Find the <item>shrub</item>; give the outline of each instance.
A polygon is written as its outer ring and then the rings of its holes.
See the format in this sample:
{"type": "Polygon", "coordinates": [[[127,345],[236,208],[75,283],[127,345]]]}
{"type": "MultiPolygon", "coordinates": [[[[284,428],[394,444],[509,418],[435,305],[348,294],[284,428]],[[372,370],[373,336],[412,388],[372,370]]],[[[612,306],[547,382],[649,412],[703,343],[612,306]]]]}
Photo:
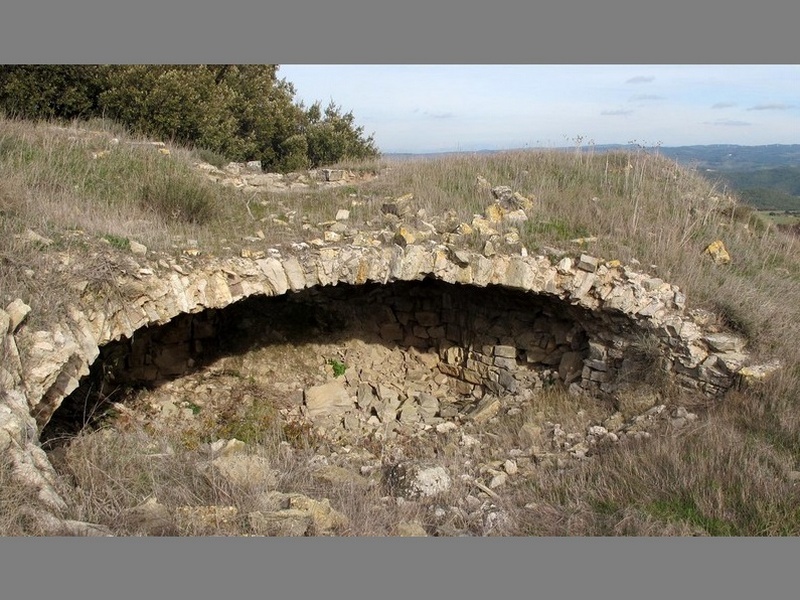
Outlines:
{"type": "Polygon", "coordinates": [[[0,67],[0,111],[30,119],[110,118],[140,134],[198,146],[234,161],[261,160],[263,169],[284,171],[331,163],[346,158],[364,158],[378,155],[372,137],[364,138],[362,127],[355,127],[353,113],[342,113],[341,108],[332,103],[322,112],[317,103],[308,111],[294,101],[295,90],[289,82],[277,78],[278,65],[30,65],[0,67]]]}
{"type": "Polygon", "coordinates": [[[201,186],[196,183],[180,177],[172,177],[167,173],[162,173],[141,185],[139,194],[141,203],[144,208],[152,210],[165,218],[190,223],[201,224],[209,222],[215,213],[215,193],[206,186],[201,186]]]}
{"type": "Polygon", "coordinates": [[[282,157],[277,165],[280,170],[285,172],[296,171],[307,169],[309,165],[308,152],[308,143],[306,139],[303,135],[297,134],[290,137],[283,141],[281,148],[282,157]]]}
{"type": "Polygon", "coordinates": [[[332,164],[345,159],[365,159],[378,157],[379,153],[371,136],[363,138],[363,127],[355,127],[353,112],[342,113],[342,108],[331,102],[322,114],[319,103],[315,103],[305,114],[307,122],[305,134],[308,146],[308,156],[312,167],[328,164],[332,164]]]}

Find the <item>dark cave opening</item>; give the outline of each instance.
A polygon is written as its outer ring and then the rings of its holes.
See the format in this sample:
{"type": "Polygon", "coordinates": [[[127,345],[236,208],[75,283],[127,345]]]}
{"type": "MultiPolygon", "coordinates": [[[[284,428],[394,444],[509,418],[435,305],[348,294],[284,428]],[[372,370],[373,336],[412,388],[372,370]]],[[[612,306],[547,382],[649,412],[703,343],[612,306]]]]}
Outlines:
{"type": "MultiPolygon", "coordinates": [[[[168,323],[139,329],[132,337],[106,344],[77,389],[64,400],[40,433],[44,447],[55,445],[86,427],[96,426],[117,402],[124,402],[133,394],[203,369],[223,357],[240,355],[272,345],[345,344],[352,340],[394,351],[426,353],[436,361],[434,370],[454,399],[478,398],[485,394],[513,394],[522,386],[530,385],[537,373],[544,371],[561,384],[600,394],[612,388],[614,376],[625,355],[618,342],[620,330],[631,325],[609,315],[595,313],[555,298],[496,286],[481,287],[446,283],[428,277],[422,281],[317,287],[273,297],[249,297],[225,308],[180,315],[168,323]]],[[[398,379],[411,375],[398,372],[398,379]]]]}

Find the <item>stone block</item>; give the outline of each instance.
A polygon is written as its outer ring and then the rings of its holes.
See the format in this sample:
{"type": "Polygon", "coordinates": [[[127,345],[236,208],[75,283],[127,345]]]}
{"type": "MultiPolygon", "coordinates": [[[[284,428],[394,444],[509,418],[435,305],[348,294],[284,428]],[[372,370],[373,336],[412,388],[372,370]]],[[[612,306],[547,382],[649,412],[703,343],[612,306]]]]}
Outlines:
{"type": "Polygon", "coordinates": [[[248,514],[248,522],[252,531],[258,535],[274,537],[298,537],[305,536],[309,531],[313,523],[313,518],[309,512],[297,509],[286,509],[278,511],[268,512],[255,511],[248,514]]]}
{"type": "Polygon", "coordinates": [[[582,353],[578,352],[565,352],[560,359],[558,370],[560,379],[566,384],[572,383],[581,377],[581,373],[584,367],[584,363],[582,353]]]}
{"type": "Polygon", "coordinates": [[[424,327],[431,327],[436,326],[440,324],[439,314],[435,312],[431,311],[422,311],[416,313],[415,317],[418,324],[424,327]]]}
{"type": "Polygon", "coordinates": [[[510,370],[516,369],[517,365],[516,360],[512,358],[495,357],[493,362],[495,366],[501,369],[510,370]]]}
{"type": "Polygon", "coordinates": [[[493,347],[493,355],[497,357],[512,358],[512,359],[516,358],[517,350],[515,347],[511,346],[502,345],[498,345],[493,347]]]}
{"type": "Polygon", "coordinates": [[[576,265],[577,268],[590,273],[594,273],[597,269],[598,263],[599,265],[599,260],[596,258],[587,254],[582,254],[579,259],[576,265]]]}
{"type": "Polygon", "coordinates": [[[401,341],[405,335],[402,326],[398,323],[387,323],[380,326],[380,337],[386,341],[401,341]]]}
{"type": "Polygon", "coordinates": [[[354,402],[346,388],[339,381],[332,381],[322,385],[312,387],[305,390],[305,402],[309,418],[331,415],[339,415],[354,408],[354,402]]]}

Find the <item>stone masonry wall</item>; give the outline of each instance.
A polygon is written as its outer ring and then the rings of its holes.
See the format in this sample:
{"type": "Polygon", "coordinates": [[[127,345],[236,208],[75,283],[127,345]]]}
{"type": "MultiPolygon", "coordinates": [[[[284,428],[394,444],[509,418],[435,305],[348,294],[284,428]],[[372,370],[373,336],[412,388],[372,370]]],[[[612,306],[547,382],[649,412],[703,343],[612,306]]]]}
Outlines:
{"type": "Polygon", "coordinates": [[[725,391],[746,361],[741,338],[713,329],[713,322],[698,314],[684,315],[684,297],[679,288],[611,261],[606,263],[588,255],[563,259],[555,264],[546,256],[484,255],[431,242],[424,244],[299,248],[290,254],[272,248],[264,259],[202,259],[190,267],[164,260],[113,275],[119,294],[99,296],[88,287],[79,306],[72,307],[61,324],[48,331],[33,331],[24,324],[26,306],[13,303],[0,313],[0,339],[3,361],[0,370],[0,453],[9,457],[19,475],[38,489],[41,498],[57,509],[62,503],[50,482],[52,468],[38,446],[38,433],[66,396],[74,390],[100,354],[100,348],[124,337],[133,339],[148,326],[162,325],[183,315],[224,308],[251,296],[279,296],[304,290],[431,280],[477,288],[504,289],[521,293],[517,299],[522,306],[495,334],[489,314],[477,310],[468,323],[444,300],[437,307],[411,303],[404,307],[398,293],[396,323],[385,322],[384,340],[435,339],[442,349],[440,367],[451,376],[472,386],[476,375],[500,387],[512,384],[503,371],[511,372],[512,363],[552,363],[564,380],[610,393],[631,356],[626,350],[638,336],[653,340],[663,366],[679,382],[711,395],[725,391]],[[536,325],[541,317],[554,318],[547,327],[536,325]],[[467,343],[465,336],[485,333],[467,343]]]}
{"type": "MultiPolygon", "coordinates": [[[[360,338],[367,342],[406,349],[413,348],[437,357],[433,370],[446,376],[439,387],[416,390],[441,396],[473,396],[513,394],[519,389],[539,387],[543,380],[557,380],[575,392],[587,391],[596,396],[612,397],[619,391],[659,376],[655,371],[671,372],[696,387],[701,384],[666,359],[670,351],[654,331],[636,328],[626,315],[593,311],[545,296],[489,284],[486,288],[446,283],[428,278],[421,281],[334,286],[289,292],[277,297],[254,296],[225,308],[180,315],[165,325],[140,328],[133,336],[102,347],[99,359],[106,377],[116,383],[149,384],[187,374],[200,364],[213,360],[227,340],[235,337],[239,349],[261,344],[275,331],[302,340],[302,328],[313,322],[344,338],[360,338]]],[[[707,389],[722,378],[705,383],[707,389]]]]}

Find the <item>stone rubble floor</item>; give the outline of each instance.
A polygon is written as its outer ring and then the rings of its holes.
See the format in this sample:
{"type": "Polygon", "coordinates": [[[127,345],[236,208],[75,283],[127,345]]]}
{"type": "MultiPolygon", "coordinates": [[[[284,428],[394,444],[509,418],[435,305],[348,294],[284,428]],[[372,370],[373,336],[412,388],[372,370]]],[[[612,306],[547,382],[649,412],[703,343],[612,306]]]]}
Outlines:
{"type": "MultiPolygon", "coordinates": [[[[272,343],[238,355],[222,357],[189,374],[152,388],[129,392],[128,398],[117,397],[111,431],[122,432],[133,425],[147,429],[155,440],[166,431],[183,439],[185,451],[197,451],[198,464],[205,464],[209,456],[255,426],[279,423],[285,431],[304,432],[314,444],[299,450],[284,442],[280,446],[323,477],[344,480],[380,489],[381,502],[410,507],[420,496],[390,485],[393,471],[386,466],[409,465],[445,468],[446,490],[454,479],[467,491],[453,506],[437,508],[440,527],[415,528],[412,522],[410,531],[436,535],[491,534],[498,518],[501,499],[544,469],[564,469],[591,457],[603,447],[668,431],[674,433],[695,423],[698,416],[681,407],[655,406],[628,419],[608,405],[588,397],[575,400],[576,410],[555,422],[546,405],[538,402],[553,375],[544,368],[531,375],[532,386],[506,396],[480,395],[460,396],[451,388],[453,382],[438,371],[436,353],[388,347],[354,338],[341,343],[272,343]],[[347,392],[346,401],[322,405],[314,416],[306,404],[310,391],[332,385],[347,392]],[[334,360],[345,367],[344,374],[334,373],[334,360]],[[453,529],[453,523],[462,523],[465,530],[453,529]]],[[[255,527],[275,535],[293,535],[309,531],[285,514],[278,522],[255,527]]],[[[189,518],[201,509],[180,508],[183,531],[201,531],[200,526],[189,518]]],[[[179,448],[157,447],[158,453],[175,453],[179,448]]]]}

